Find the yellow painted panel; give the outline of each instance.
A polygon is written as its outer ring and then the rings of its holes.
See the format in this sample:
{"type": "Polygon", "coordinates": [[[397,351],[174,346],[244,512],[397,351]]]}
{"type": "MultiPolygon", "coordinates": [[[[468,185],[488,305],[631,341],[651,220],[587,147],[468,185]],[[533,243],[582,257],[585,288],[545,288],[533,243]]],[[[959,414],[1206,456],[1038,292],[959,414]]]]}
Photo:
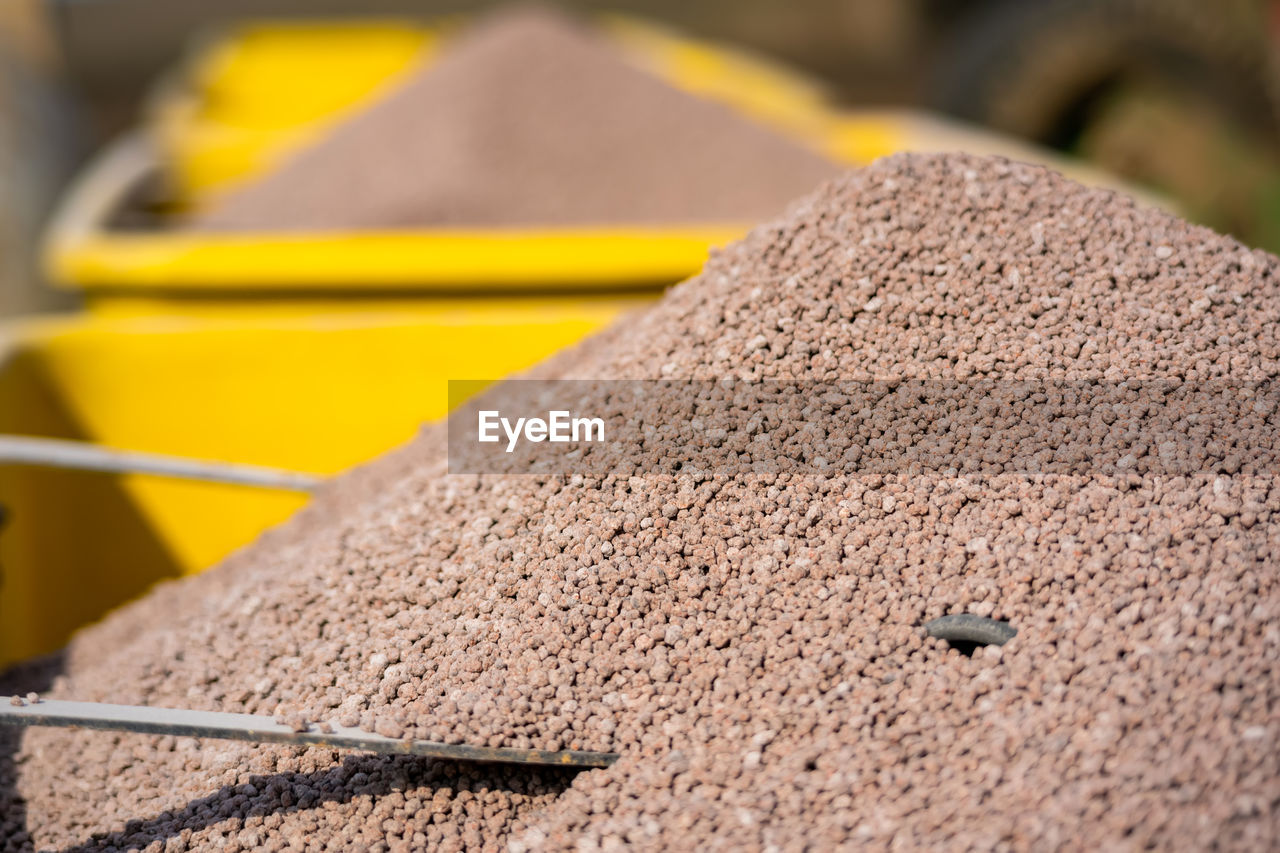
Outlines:
{"type": "MultiPolygon", "coordinates": [[[[139,594],[157,580],[179,571],[117,479],[84,472],[0,466],[0,504],[6,517],[0,528],[0,668],[12,661],[55,649],[73,629],[100,616],[106,607],[139,594]]],[[[37,351],[21,341],[5,356],[0,356],[0,431],[79,439],[88,438],[44,375],[37,351]]]]}
{"type": "Polygon", "coordinates": [[[51,278],[81,288],[195,290],[220,289],[320,289],[491,290],[602,289],[671,283],[698,272],[711,247],[728,244],[748,230],[745,224],[669,227],[458,230],[394,232],[227,235],[186,232],[105,235],[73,234],[53,240],[46,257],[51,278]]]}

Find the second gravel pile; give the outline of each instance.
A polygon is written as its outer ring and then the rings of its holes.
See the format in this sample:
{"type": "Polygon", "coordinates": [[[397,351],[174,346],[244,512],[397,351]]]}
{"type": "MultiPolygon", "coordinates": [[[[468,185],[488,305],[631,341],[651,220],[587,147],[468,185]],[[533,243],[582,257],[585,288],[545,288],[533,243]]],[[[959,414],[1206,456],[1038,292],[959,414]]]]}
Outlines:
{"type": "Polygon", "coordinates": [[[286,161],[279,169],[233,193],[196,223],[201,227],[230,230],[313,230],[461,226],[723,223],[753,222],[775,215],[787,202],[840,171],[820,155],[714,101],[689,95],[627,62],[612,43],[576,22],[545,10],[501,10],[462,33],[440,58],[399,88],[286,161]]]}
{"type": "MultiPolygon", "coordinates": [[[[624,756],[612,769],[579,773],[482,768],[98,733],[41,731],[27,734],[17,784],[36,845],[164,848],[439,849],[829,849],[837,844],[1030,849],[1122,847],[1269,849],[1280,835],[1280,488],[1248,458],[1183,478],[996,476],[981,482],[938,476],[445,477],[442,429],[431,427],[415,445],[357,474],[285,527],[205,576],[163,587],[75,640],[56,696],[351,720],[389,734],[497,744],[614,749],[624,756]],[[967,657],[920,632],[927,619],[960,611],[1010,620],[1018,635],[967,657]]],[[[544,375],[819,378],[847,376],[1275,378],[1280,371],[1278,259],[1109,193],[1083,188],[1041,168],[961,156],[896,156],[834,182],[725,251],[650,311],[544,366],[544,375]]]]}

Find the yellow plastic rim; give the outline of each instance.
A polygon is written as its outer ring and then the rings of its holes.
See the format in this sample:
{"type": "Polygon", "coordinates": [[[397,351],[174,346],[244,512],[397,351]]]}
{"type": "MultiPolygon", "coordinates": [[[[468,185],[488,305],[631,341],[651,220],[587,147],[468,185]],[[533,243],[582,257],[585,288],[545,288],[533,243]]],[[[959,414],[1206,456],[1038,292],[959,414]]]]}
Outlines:
{"type": "Polygon", "coordinates": [[[252,289],[377,288],[430,290],[603,289],[665,284],[696,272],[705,261],[709,247],[725,245],[746,233],[746,225],[685,227],[456,231],[223,235],[173,233],[155,236],[143,234],[90,235],[64,244],[49,256],[52,277],[85,289],[252,289]]]}

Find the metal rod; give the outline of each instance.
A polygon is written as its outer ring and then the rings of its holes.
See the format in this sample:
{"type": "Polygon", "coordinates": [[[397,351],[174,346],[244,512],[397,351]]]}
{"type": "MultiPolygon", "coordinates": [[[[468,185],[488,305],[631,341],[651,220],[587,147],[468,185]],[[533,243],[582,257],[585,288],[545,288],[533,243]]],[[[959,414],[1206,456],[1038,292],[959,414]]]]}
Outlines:
{"type": "Polygon", "coordinates": [[[298,732],[267,717],[256,715],[43,699],[18,705],[10,697],[0,696],[0,725],[72,727],[166,735],[358,750],[384,754],[412,755],[447,760],[589,768],[610,766],[620,757],[615,753],[501,748],[389,738],[354,728],[334,725],[331,732],[320,731],[313,726],[308,731],[298,732]]]}
{"type": "Polygon", "coordinates": [[[118,473],[143,474],[306,492],[315,489],[324,479],[318,475],[229,463],[215,462],[112,449],[75,441],[0,434],[0,464],[4,463],[118,473]]]}

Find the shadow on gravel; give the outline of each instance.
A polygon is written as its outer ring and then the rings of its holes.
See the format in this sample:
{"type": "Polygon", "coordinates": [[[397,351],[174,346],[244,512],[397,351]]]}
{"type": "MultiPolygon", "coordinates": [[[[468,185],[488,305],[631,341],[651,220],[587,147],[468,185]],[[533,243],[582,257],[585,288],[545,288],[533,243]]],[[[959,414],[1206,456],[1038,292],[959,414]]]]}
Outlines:
{"type": "Polygon", "coordinates": [[[397,790],[447,787],[454,792],[498,790],[529,795],[552,792],[563,794],[581,769],[537,767],[519,768],[447,762],[410,756],[349,755],[337,766],[311,773],[284,773],[252,777],[247,784],[226,787],[211,795],[194,800],[180,809],[165,812],[148,819],[130,821],[121,832],[95,834],[80,844],[64,849],[63,853],[85,853],[107,849],[137,849],[179,834],[185,829],[199,830],[229,820],[302,811],[331,802],[344,803],[363,795],[379,796],[397,790]]]}
{"type": "MultiPolygon", "coordinates": [[[[26,835],[26,807],[18,793],[16,759],[21,744],[22,728],[0,727],[0,851],[30,849],[30,842],[26,835]]],[[[24,694],[31,691],[40,692],[46,691],[63,669],[63,654],[59,652],[16,665],[0,674],[0,695],[24,694]]]]}

